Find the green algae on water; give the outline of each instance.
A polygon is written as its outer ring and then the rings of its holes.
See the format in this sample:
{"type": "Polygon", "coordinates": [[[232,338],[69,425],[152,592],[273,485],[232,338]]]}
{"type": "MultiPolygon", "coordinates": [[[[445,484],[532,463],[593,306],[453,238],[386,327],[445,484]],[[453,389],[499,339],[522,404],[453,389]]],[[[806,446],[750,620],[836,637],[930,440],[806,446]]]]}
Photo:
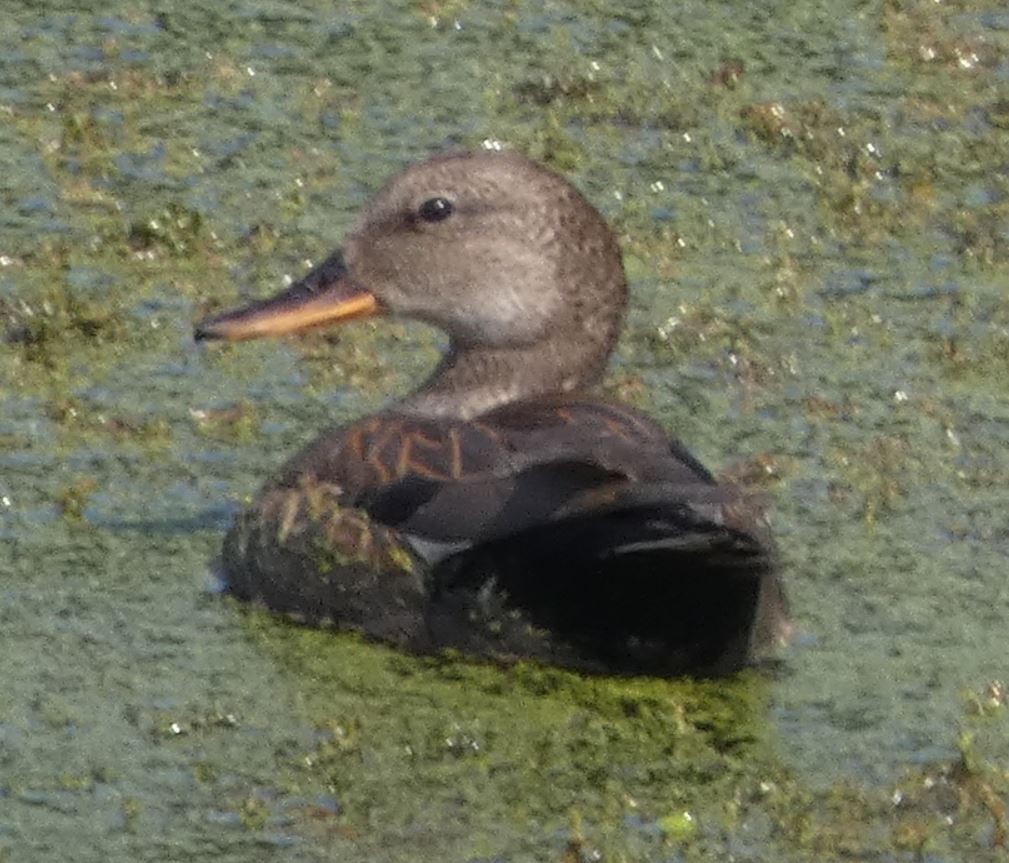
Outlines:
{"type": "Polygon", "coordinates": [[[0,805],[0,855],[19,860],[644,860],[1004,860],[1007,752],[1004,651],[1009,342],[1005,16],[976,1],[773,5],[374,3],[276,5],[256,1],[239,8],[80,2],[9,10],[0,21],[4,229],[0,249],[0,552],[4,574],[0,805]],[[719,682],[585,678],[526,663],[504,668],[446,656],[418,660],[348,636],[290,625],[208,591],[208,570],[234,512],[279,464],[325,424],[359,415],[409,387],[436,360],[439,338],[417,326],[364,324],[308,340],[205,353],[191,345],[191,322],[218,308],[271,292],[336,246],[361,204],[391,172],[435,149],[512,145],[570,175],[620,231],[635,303],[608,387],[661,419],[713,468],[744,477],[768,494],[799,635],[777,664],[719,682]]]}

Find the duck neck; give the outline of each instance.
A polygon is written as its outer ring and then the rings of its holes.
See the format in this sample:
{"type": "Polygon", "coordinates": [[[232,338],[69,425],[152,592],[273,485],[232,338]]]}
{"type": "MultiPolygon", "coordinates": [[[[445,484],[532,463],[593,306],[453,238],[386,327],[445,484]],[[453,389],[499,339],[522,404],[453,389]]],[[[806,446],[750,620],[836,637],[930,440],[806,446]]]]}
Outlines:
{"type": "Polygon", "coordinates": [[[601,377],[609,352],[608,346],[604,349],[573,341],[553,341],[511,348],[489,348],[451,344],[448,351],[427,381],[399,405],[398,409],[418,415],[470,419],[502,405],[546,394],[568,392],[590,386],[601,377]]]}

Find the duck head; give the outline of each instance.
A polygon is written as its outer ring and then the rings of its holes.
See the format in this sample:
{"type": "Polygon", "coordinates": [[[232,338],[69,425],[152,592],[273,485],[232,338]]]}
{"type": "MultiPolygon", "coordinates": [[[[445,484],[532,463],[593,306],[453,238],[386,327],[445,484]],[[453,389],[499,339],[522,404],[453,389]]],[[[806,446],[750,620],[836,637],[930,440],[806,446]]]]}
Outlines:
{"type": "Polygon", "coordinates": [[[628,294],[619,249],[608,224],[568,181],[516,153],[477,152],[436,157],[410,167],[391,178],[362,213],[339,251],[278,296],[210,319],[196,326],[195,338],[235,340],[290,333],[376,313],[388,313],[420,320],[442,329],[449,337],[449,351],[430,379],[399,406],[403,410],[429,415],[468,418],[510,401],[588,387],[600,376],[622,325],[628,294]]]}

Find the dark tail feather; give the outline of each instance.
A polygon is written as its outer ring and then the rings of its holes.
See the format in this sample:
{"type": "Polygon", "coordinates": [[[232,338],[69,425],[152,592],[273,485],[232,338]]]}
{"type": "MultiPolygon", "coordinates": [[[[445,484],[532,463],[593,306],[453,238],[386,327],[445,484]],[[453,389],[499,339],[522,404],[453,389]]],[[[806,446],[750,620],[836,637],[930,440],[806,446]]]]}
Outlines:
{"type": "MultiPolygon", "coordinates": [[[[774,551],[756,529],[751,533],[729,525],[721,514],[725,501],[675,500],[667,488],[660,504],[600,507],[498,540],[461,556],[435,574],[443,596],[469,596],[474,607],[486,610],[489,583],[498,608],[520,614],[531,626],[551,634],[551,651],[560,643],[590,667],[621,672],[669,674],[683,673],[718,674],[733,671],[760,655],[779,634],[788,615],[775,569],[774,551]]],[[[642,492],[635,504],[651,494],[654,490],[642,492]]],[[[528,643],[522,642],[521,651],[528,654],[528,643]]],[[[542,657],[557,662],[553,654],[542,657]]]]}

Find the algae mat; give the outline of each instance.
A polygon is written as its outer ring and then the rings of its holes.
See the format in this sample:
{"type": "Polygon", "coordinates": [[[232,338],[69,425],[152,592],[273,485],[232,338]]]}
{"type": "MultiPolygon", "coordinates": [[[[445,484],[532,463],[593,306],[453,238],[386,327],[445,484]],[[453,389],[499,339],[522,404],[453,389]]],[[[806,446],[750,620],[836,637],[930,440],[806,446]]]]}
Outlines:
{"type": "Polygon", "coordinates": [[[201,9],[181,2],[7,4],[0,19],[0,573],[0,860],[720,861],[1005,859],[1009,734],[1005,708],[1009,459],[1009,14],[974,2],[763,3],[285,2],[250,0],[201,9]],[[588,679],[526,664],[505,670],[446,657],[424,660],[251,613],[210,591],[206,571],[231,514],[277,463],[325,424],[358,415],[409,387],[436,359],[440,338],[418,326],[364,323],[302,341],[200,351],[190,341],[192,321],[213,310],[275,289],[333,248],[359,206],[390,172],[439,148],[511,145],[570,175],[620,230],[633,290],[633,312],[607,387],[658,416],[709,464],[746,477],[770,495],[799,635],[777,664],[719,682],[588,679]]]}

